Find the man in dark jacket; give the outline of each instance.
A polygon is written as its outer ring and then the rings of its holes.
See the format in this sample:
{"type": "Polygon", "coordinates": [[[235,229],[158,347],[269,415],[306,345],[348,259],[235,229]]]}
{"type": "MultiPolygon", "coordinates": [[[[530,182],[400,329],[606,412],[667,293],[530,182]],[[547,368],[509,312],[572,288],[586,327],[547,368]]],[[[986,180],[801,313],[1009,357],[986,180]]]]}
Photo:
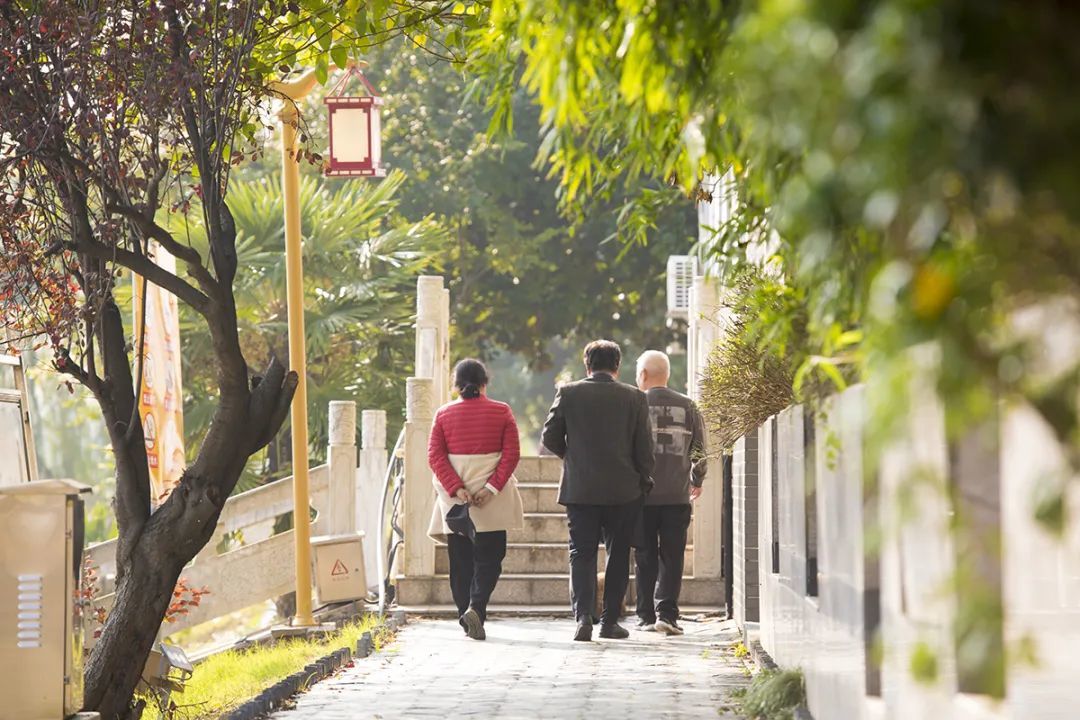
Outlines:
{"type": "Polygon", "coordinates": [[[639,544],[635,551],[638,628],[673,635],[684,634],[677,622],[679,615],[678,601],[681,588],[688,528],[691,517],[691,501],[699,497],[706,472],[706,445],[704,423],[698,408],[690,398],[667,387],[670,374],[670,362],[667,355],[658,351],[646,351],[637,360],[637,385],[645,392],[649,403],[655,442],[654,488],[646,500],[642,520],[643,537],[636,540],[639,544]]]}
{"type": "Polygon", "coordinates": [[[600,637],[618,639],[628,637],[627,631],[617,624],[620,606],[628,585],[630,537],[644,498],[652,486],[651,475],[654,461],[648,402],[644,393],[616,380],[622,353],[617,343],[598,339],[585,347],[584,360],[588,378],[559,387],[543,430],[542,444],[565,461],[558,502],[566,507],[570,533],[571,600],[578,625],[574,640],[591,641],[597,578],[597,556],[599,541],[603,538],[607,552],[600,637]]]}

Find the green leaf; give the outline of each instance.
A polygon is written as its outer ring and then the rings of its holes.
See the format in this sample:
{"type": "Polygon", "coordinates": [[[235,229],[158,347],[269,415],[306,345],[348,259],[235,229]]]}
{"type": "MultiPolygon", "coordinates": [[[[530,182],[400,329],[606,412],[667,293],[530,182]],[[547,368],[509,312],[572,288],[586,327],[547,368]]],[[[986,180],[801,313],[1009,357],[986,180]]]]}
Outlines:
{"type": "Polygon", "coordinates": [[[367,11],[362,7],[355,15],[352,26],[358,36],[363,36],[368,33],[369,25],[369,20],[367,11]]]}
{"type": "Polygon", "coordinates": [[[339,44],[332,47],[330,51],[331,58],[335,65],[340,69],[345,69],[348,63],[349,55],[347,48],[344,46],[339,44]]]}
{"type": "Polygon", "coordinates": [[[911,654],[909,667],[913,678],[918,682],[924,684],[933,684],[938,679],[938,660],[935,653],[925,641],[920,641],[915,644],[911,654]]]}

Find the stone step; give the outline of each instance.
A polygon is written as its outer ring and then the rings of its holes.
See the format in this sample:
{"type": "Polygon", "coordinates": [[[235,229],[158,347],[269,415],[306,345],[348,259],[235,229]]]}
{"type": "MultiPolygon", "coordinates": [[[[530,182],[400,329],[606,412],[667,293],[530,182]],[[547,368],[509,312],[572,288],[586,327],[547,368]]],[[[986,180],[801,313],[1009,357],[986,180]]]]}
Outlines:
{"type": "Polygon", "coordinates": [[[522,529],[510,531],[508,535],[508,543],[520,544],[537,543],[560,543],[568,541],[568,526],[565,514],[556,512],[550,513],[525,512],[522,529]]]}
{"type": "MultiPolygon", "coordinates": [[[[555,574],[567,572],[569,558],[567,542],[561,543],[532,543],[528,544],[512,543],[507,545],[507,553],[503,563],[503,572],[509,574],[555,574]]],[[[446,545],[436,545],[435,572],[439,574],[449,573],[449,563],[446,545]]],[[[693,554],[692,547],[687,547],[685,553],[685,562],[684,571],[688,574],[693,575],[693,554]]],[[[607,556],[604,548],[600,545],[598,560],[598,565],[602,568],[607,556]]]]}
{"type": "Polygon", "coordinates": [[[527,483],[519,481],[518,488],[522,498],[524,511],[528,513],[563,513],[565,508],[557,503],[559,483],[527,483]]]}
{"type": "MultiPolygon", "coordinates": [[[[522,529],[508,532],[508,543],[515,544],[554,543],[564,543],[568,542],[569,535],[567,519],[563,512],[525,512],[522,529]]],[[[688,529],[688,537],[693,537],[693,518],[688,529]]]]}
{"type": "MultiPolygon", "coordinates": [[[[569,605],[569,576],[565,574],[527,575],[503,574],[492,597],[492,604],[515,605],[569,605]]],[[[396,601],[401,606],[424,606],[453,604],[453,600],[447,575],[439,575],[432,577],[411,577],[399,576],[397,580],[396,601]]],[[[724,604],[723,584],[721,579],[703,579],[687,577],[683,582],[679,603],[689,606],[720,606],[724,604]]],[[[631,577],[627,595],[628,606],[634,602],[634,583],[631,577]]]]}
{"type": "Polygon", "coordinates": [[[553,456],[522,456],[514,473],[519,483],[550,483],[557,484],[561,481],[562,469],[562,460],[553,456]]]}

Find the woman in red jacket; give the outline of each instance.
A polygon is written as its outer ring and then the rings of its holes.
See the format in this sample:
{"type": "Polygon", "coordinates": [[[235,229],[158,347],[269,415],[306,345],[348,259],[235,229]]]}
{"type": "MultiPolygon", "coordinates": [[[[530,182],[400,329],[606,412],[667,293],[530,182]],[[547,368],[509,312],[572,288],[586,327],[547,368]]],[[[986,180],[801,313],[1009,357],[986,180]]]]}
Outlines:
{"type": "Polygon", "coordinates": [[[499,578],[506,551],[507,531],[522,528],[522,503],[513,474],[520,456],[517,426],[510,406],[487,398],[488,371],[479,360],[464,359],[454,368],[455,384],[461,398],[440,408],[435,415],[428,450],[429,466],[433,472],[437,498],[428,535],[448,546],[451,591],[459,612],[459,621],[471,639],[482,640],[487,636],[484,627],[488,602],[499,578]],[[455,503],[470,505],[469,515],[476,528],[475,539],[453,533],[446,525],[446,514],[455,503]]]}

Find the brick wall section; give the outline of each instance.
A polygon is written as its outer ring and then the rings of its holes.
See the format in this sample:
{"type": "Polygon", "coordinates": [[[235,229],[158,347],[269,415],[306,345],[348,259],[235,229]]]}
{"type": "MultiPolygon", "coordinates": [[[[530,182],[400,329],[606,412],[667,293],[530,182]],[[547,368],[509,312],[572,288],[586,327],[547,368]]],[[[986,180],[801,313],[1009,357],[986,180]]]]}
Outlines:
{"type": "Polygon", "coordinates": [[[759,621],[758,530],[758,431],[754,431],[736,442],[733,454],[733,548],[734,552],[733,589],[734,618],[739,626],[759,621]]]}

